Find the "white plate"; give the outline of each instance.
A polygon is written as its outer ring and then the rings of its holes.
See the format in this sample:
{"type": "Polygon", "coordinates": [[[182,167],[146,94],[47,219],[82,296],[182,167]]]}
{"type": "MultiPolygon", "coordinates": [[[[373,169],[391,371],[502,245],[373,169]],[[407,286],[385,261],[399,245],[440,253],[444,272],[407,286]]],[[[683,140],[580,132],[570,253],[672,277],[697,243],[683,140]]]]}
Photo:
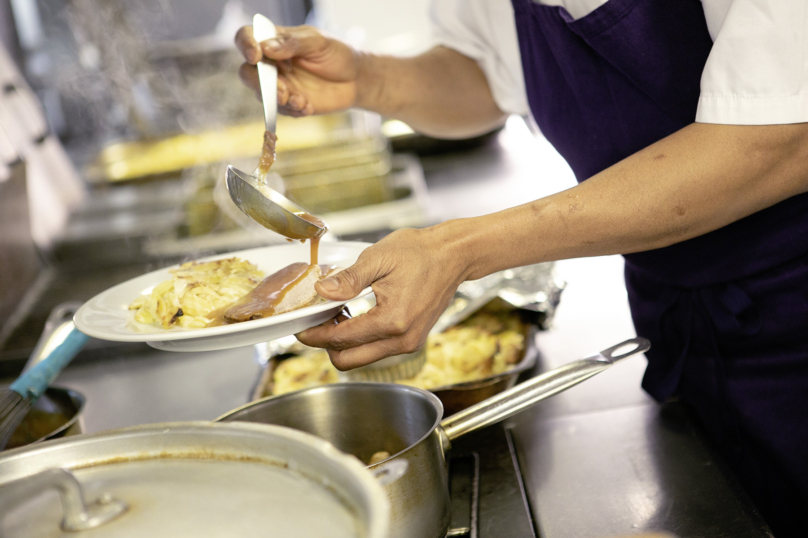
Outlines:
{"type": "MultiPolygon", "coordinates": [[[[210,351],[251,345],[272,340],[293,334],[322,323],[336,316],[345,302],[326,302],[271,317],[216,327],[195,329],[175,328],[166,330],[159,327],[137,324],[136,331],[133,319],[135,313],[127,308],[135,298],[172,276],[167,267],[127,281],[99,294],[83,305],[75,314],[74,321],[80,331],[92,337],[105,340],[127,342],[144,342],[155,348],[170,351],[210,351]]],[[[293,243],[288,245],[272,246],[234,252],[201,259],[205,261],[236,257],[252,262],[267,275],[271,274],[292,263],[309,260],[310,248],[308,244],[293,243]]],[[[360,253],[371,244],[356,242],[324,243],[320,245],[319,257],[322,264],[333,264],[344,268],[354,264],[360,253]]],[[[360,293],[359,297],[366,295],[372,290],[368,288],[360,293]]]]}

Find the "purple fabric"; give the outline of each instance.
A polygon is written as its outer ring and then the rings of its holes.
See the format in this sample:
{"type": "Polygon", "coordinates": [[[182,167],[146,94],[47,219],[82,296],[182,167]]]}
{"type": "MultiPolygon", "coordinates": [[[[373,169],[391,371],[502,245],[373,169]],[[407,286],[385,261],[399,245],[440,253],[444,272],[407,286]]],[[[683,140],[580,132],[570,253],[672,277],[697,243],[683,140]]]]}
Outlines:
{"type": "MultiPolygon", "coordinates": [[[[676,394],[692,408],[778,536],[803,536],[798,516],[808,508],[808,314],[808,195],[799,195],[712,233],[668,247],[626,256],[626,280],[637,333],[652,339],[643,387],[660,401],[676,394]]],[[[612,0],[576,22],[563,8],[539,5],[530,0],[513,0],[529,106],[544,135],[567,160],[580,182],[695,121],[701,74],[712,45],[700,0],[612,0]]]]}

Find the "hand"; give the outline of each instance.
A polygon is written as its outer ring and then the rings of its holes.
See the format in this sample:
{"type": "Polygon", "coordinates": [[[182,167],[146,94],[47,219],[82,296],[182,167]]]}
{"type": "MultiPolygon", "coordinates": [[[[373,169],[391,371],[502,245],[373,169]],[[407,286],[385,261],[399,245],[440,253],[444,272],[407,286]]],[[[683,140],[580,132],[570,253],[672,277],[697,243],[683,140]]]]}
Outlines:
{"type": "Polygon", "coordinates": [[[376,296],[376,306],[365,314],[349,319],[343,318],[306,330],[296,336],[303,344],[327,349],[334,365],[342,371],[367,364],[388,356],[412,352],[424,345],[429,331],[449,304],[458,286],[465,278],[465,266],[462,257],[446,239],[439,226],[419,230],[407,229],[396,231],[362,253],[355,264],[341,272],[316,284],[316,289],[321,296],[334,300],[345,300],[355,297],[361,290],[370,285],[376,296]]]}
{"type": "Polygon", "coordinates": [[[327,37],[314,28],[306,26],[292,27],[277,27],[277,37],[258,44],[254,39],[252,26],[244,26],[236,34],[236,44],[246,61],[240,68],[239,75],[243,82],[260,96],[258,76],[256,66],[259,61],[266,59],[272,60],[278,67],[278,104],[280,113],[297,117],[343,110],[354,106],[357,101],[357,83],[362,55],[341,41],[327,37]]]}

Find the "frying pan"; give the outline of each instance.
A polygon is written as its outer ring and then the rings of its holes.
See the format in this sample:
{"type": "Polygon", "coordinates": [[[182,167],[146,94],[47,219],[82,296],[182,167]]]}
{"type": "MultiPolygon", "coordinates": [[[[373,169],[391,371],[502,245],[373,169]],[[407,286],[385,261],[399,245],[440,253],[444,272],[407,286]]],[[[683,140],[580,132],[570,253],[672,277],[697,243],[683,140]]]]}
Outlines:
{"type": "Polygon", "coordinates": [[[444,409],[440,401],[433,393],[405,385],[366,383],[343,383],[311,388],[250,403],[221,417],[216,421],[242,421],[281,425],[311,433],[330,442],[339,449],[367,462],[374,453],[385,450],[393,455],[384,461],[404,458],[410,465],[405,476],[385,488],[391,502],[391,538],[437,538],[446,536],[450,518],[448,480],[445,454],[455,438],[506,419],[543,400],[588,379],[622,360],[650,349],[650,342],[642,338],[634,338],[611,347],[591,357],[572,362],[538,376],[441,421],[444,409]]]}

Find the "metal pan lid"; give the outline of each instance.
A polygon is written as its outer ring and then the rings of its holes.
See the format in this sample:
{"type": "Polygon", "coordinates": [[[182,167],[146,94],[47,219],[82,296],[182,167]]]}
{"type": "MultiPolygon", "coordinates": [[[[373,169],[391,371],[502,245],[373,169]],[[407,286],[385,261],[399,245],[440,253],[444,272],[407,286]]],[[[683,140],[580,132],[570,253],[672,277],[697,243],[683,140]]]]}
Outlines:
{"type": "Polygon", "coordinates": [[[145,426],[57,441],[7,452],[0,459],[0,534],[4,537],[56,536],[131,537],[182,537],[257,536],[267,534],[287,537],[382,538],[387,535],[389,505],[382,488],[356,459],[338,452],[332,445],[309,435],[286,428],[243,423],[217,424],[195,422],[145,426]]]}

